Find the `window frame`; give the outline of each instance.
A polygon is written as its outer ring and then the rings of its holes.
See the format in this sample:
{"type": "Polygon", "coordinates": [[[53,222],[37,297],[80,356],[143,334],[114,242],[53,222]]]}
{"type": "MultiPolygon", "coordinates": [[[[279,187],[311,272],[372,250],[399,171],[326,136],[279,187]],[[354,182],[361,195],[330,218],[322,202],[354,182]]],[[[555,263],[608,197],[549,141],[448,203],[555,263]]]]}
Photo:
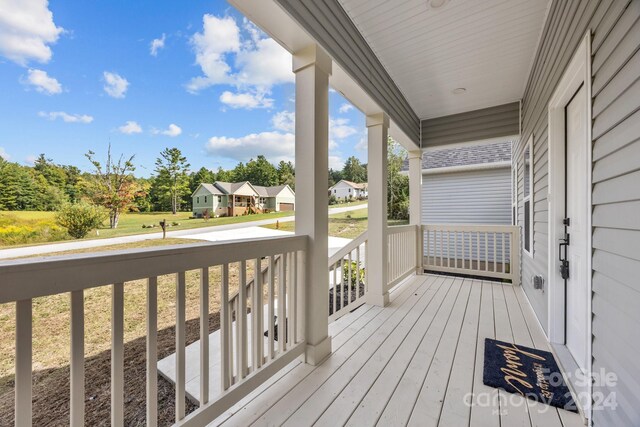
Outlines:
{"type": "Polygon", "coordinates": [[[523,151],[523,208],[525,213],[525,217],[523,223],[522,233],[523,237],[523,251],[532,258],[534,257],[534,225],[533,210],[534,176],[534,161],[533,142],[534,138],[533,133],[529,138],[523,151]],[[529,166],[528,175],[529,183],[528,194],[526,194],[525,178],[524,174],[527,174],[527,160],[526,156],[527,148],[529,155],[529,166]],[[526,237],[528,237],[529,248],[526,247],[526,237]],[[528,222],[527,219],[527,212],[528,214],[528,222]],[[527,209],[527,203],[529,204],[527,209]],[[526,235],[528,231],[528,236],[526,235]]]}
{"type": "Polygon", "coordinates": [[[512,225],[517,227],[518,223],[518,215],[519,211],[518,206],[518,192],[519,188],[518,187],[518,164],[516,161],[513,166],[512,175],[512,225]]]}

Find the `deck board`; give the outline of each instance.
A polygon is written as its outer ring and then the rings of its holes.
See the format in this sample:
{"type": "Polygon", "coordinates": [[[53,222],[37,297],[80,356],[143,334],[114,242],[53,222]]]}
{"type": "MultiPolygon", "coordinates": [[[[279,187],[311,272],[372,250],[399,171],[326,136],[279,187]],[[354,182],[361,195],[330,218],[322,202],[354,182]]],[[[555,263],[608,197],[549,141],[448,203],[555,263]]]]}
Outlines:
{"type": "Polygon", "coordinates": [[[332,323],[330,327],[333,353],[327,360],[315,367],[296,361],[233,407],[211,425],[237,426],[308,426],[401,426],[408,425],[452,427],[457,426],[501,427],[524,426],[576,427],[584,424],[577,414],[554,408],[482,384],[484,338],[493,338],[545,350],[549,349],[546,338],[521,288],[495,282],[434,275],[410,277],[393,294],[391,303],[385,308],[366,305],[332,323]]]}

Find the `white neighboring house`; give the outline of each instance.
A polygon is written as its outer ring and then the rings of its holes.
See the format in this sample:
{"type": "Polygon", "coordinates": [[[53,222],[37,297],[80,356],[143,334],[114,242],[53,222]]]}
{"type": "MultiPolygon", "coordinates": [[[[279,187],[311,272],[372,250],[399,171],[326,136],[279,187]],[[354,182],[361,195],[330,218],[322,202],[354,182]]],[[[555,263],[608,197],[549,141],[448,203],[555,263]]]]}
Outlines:
{"type": "Polygon", "coordinates": [[[329,189],[329,194],[335,196],[338,200],[360,199],[368,197],[368,187],[367,183],[356,183],[349,181],[345,180],[341,180],[329,189]]]}

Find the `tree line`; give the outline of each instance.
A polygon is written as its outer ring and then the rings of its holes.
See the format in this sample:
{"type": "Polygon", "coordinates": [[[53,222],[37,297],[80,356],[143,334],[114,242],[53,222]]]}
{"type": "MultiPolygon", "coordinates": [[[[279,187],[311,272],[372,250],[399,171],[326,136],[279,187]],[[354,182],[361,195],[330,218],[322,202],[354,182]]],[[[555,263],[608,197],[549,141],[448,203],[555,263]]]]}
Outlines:
{"type": "MultiPolygon", "coordinates": [[[[27,210],[40,211],[57,211],[66,205],[84,201],[103,207],[108,214],[110,227],[116,228],[121,213],[130,211],[145,212],[187,211],[191,209],[191,195],[201,183],[212,183],[216,181],[236,182],[247,181],[262,186],[288,185],[295,189],[295,169],[291,162],[281,161],[275,165],[268,161],[263,154],[245,163],[240,162],[232,169],[219,168],[214,170],[203,167],[193,172],[187,159],[178,148],[167,148],[160,152],[156,161],[153,175],[149,178],[135,177],[135,156],[113,155],[110,145],[105,159],[99,159],[92,150],[85,154],[92,167],[90,171],[82,171],[76,166],[58,164],[44,154],[39,155],[32,166],[23,165],[0,158],[0,210],[13,211],[27,210]]],[[[367,181],[367,165],[352,156],[346,160],[342,170],[329,170],[328,187],[343,179],[359,183],[367,181]]]]}
{"type": "MultiPolygon", "coordinates": [[[[191,195],[201,183],[212,183],[216,181],[235,182],[249,181],[253,184],[262,186],[289,185],[295,190],[295,169],[291,162],[280,161],[277,165],[270,163],[263,154],[245,163],[240,162],[231,170],[219,168],[215,171],[204,167],[192,172],[186,158],[178,148],[167,148],[160,152],[155,163],[154,174],[149,178],[135,177],[135,157],[114,156],[109,145],[105,159],[100,160],[92,150],[85,154],[92,167],[90,171],[81,171],[77,166],[56,164],[44,154],[39,155],[32,166],[21,165],[0,158],[0,210],[11,211],[29,210],[38,211],[56,211],[57,222],[66,228],[73,237],[81,236],[108,218],[110,228],[117,228],[121,214],[128,212],[173,212],[191,210],[191,195]]],[[[409,193],[408,177],[400,172],[407,153],[396,143],[389,138],[388,161],[388,209],[390,219],[408,219],[409,193]]],[[[367,166],[353,156],[348,158],[341,170],[329,170],[328,188],[342,179],[358,183],[367,182],[367,166]]]]}

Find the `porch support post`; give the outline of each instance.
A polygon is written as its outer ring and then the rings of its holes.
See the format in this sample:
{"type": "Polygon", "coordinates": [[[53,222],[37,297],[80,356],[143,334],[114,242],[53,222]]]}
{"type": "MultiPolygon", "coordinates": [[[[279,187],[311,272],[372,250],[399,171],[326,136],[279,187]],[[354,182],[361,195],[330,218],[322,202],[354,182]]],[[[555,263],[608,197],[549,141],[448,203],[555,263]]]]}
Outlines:
{"type": "Polygon", "coordinates": [[[378,113],[366,117],[366,122],[368,137],[368,235],[369,243],[367,249],[367,276],[369,280],[367,296],[367,303],[382,306],[388,305],[389,297],[387,289],[388,275],[387,206],[387,179],[388,171],[387,162],[389,117],[384,113],[378,113]]]}
{"type": "Polygon", "coordinates": [[[410,224],[415,225],[420,225],[422,221],[421,218],[421,207],[422,198],[421,200],[422,184],[422,155],[421,151],[417,150],[408,152],[409,174],[410,215],[410,224]]]}
{"type": "Polygon", "coordinates": [[[408,152],[409,174],[409,188],[410,206],[409,210],[410,218],[410,224],[416,226],[416,274],[422,274],[423,244],[422,219],[422,200],[421,196],[422,192],[422,154],[421,150],[416,150],[408,152]]]}
{"type": "Polygon", "coordinates": [[[328,125],[329,119],[328,104],[329,77],[332,70],[332,60],[318,45],[310,45],[293,54],[293,71],[295,75],[295,151],[296,213],[295,230],[296,234],[309,236],[308,250],[300,278],[305,285],[305,299],[306,317],[304,322],[306,344],[305,361],[315,366],[331,353],[331,340],[328,334],[329,297],[328,248],[328,125]]]}

